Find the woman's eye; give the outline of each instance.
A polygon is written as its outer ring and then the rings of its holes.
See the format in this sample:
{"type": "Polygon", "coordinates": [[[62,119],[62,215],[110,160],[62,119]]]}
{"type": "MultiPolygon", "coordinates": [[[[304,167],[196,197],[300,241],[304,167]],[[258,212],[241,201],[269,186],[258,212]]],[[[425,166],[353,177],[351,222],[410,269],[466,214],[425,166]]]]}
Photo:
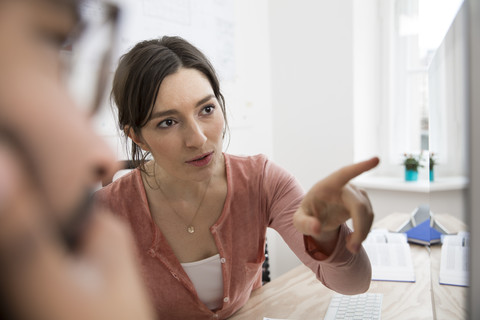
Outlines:
{"type": "Polygon", "coordinates": [[[163,128],[167,128],[173,126],[176,122],[174,120],[170,119],[168,119],[161,121],[158,125],[158,127],[163,128]]]}
{"type": "Polygon", "coordinates": [[[213,112],[215,108],[213,105],[207,105],[209,106],[205,106],[202,110],[202,113],[205,114],[209,114],[213,113],[213,112]]]}

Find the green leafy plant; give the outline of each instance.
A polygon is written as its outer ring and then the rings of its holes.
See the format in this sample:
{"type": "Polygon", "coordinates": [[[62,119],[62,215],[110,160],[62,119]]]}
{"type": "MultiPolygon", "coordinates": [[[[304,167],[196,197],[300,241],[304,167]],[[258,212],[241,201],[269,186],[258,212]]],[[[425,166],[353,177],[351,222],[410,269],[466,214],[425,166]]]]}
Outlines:
{"type": "Polygon", "coordinates": [[[437,161],[435,157],[435,153],[431,152],[429,156],[429,169],[432,170],[433,170],[434,166],[437,165],[437,161]]]}
{"type": "Polygon", "coordinates": [[[403,164],[407,170],[409,170],[418,171],[418,167],[423,167],[423,166],[420,162],[422,158],[422,156],[420,155],[416,155],[404,153],[404,159],[403,164]]]}

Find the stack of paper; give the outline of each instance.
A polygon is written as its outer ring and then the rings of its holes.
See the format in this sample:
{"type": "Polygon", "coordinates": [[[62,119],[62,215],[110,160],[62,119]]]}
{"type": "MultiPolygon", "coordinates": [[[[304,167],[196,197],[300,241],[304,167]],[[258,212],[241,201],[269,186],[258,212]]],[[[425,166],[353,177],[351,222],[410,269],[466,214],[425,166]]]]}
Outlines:
{"type": "Polygon", "coordinates": [[[442,242],[441,257],[439,279],[440,284],[445,284],[463,286],[468,286],[468,270],[469,242],[469,232],[460,232],[456,235],[444,235],[442,238],[442,242]]]}
{"type": "Polygon", "coordinates": [[[372,280],[396,281],[415,282],[415,275],[409,245],[405,233],[393,233],[389,232],[385,229],[374,229],[369,234],[363,245],[369,257],[372,267],[372,280]]]}

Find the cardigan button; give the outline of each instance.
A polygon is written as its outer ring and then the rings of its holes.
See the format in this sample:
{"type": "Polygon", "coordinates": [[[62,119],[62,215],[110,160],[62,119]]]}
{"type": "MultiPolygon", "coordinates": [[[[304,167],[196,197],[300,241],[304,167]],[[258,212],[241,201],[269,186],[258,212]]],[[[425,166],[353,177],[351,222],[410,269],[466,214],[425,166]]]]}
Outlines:
{"type": "Polygon", "coordinates": [[[216,313],[211,317],[214,319],[218,319],[219,317],[220,316],[216,313]]]}
{"type": "Polygon", "coordinates": [[[155,257],[156,255],[156,253],[154,249],[152,248],[148,250],[148,254],[149,253],[151,257],[155,257]]]}
{"type": "Polygon", "coordinates": [[[222,257],[220,260],[220,261],[223,265],[226,261],[226,259],[222,257]]]}
{"type": "Polygon", "coordinates": [[[229,297],[226,297],[222,300],[226,303],[229,302],[229,297]]]}

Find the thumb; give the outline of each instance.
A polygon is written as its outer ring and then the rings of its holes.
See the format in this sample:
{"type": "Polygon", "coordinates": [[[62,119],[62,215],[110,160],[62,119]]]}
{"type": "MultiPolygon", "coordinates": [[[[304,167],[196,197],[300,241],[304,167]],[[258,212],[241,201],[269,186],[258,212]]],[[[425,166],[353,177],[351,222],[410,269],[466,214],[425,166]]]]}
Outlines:
{"type": "Polygon", "coordinates": [[[301,233],[305,235],[314,236],[318,235],[320,232],[321,227],[319,222],[318,219],[312,216],[307,215],[301,207],[294,215],[293,219],[293,223],[296,229],[301,233]]]}
{"type": "Polygon", "coordinates": [[[353,253],[357,253],[360,248],[362,243],[367,237],[373,222],[373,215],[364,208],[362,207],[358,207],[354,209],[350,208],[354,231],[347,239],[346,246],[349,251],[353,253]]]}

